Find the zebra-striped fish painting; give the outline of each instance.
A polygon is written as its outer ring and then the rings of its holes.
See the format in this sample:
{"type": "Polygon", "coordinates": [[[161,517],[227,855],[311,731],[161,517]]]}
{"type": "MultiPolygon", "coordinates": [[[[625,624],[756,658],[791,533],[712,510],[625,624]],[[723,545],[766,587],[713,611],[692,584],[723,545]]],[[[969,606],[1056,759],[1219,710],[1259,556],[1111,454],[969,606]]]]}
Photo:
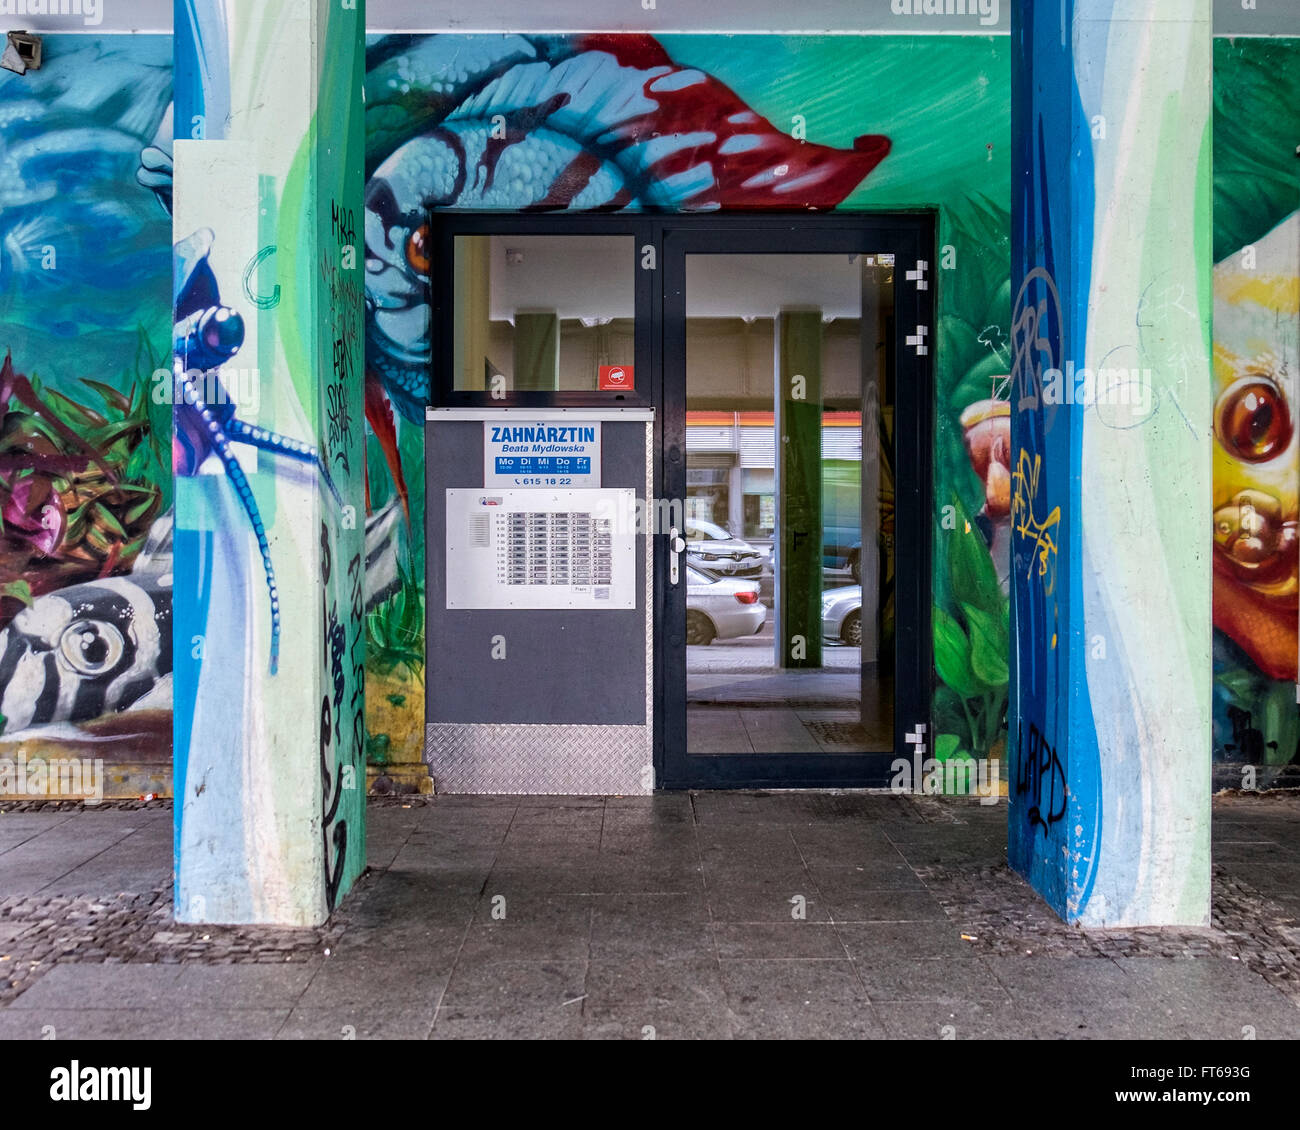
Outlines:
{"type": "Polygon", "coordinates": [[[0,406],[5,442],[0,458],[0,757],[37,738],[43,748],[90,749],[110,762],[162,758],[170,743],[172,652],[170,406],[156,397],[156,371],[170,356],[170,221],[137,179],[141,150],[171,135],[172,43],[170,35],[54,35],[45,37],[45,67],[22,76],[0,71],[0,359],[12,354],[0,377],[0,406]]]}
{"type": "Polygon", "coordinates": [[[171,517],[159,521],[132,574],[72,586],[40,598],[16,616],[0,636],[0,735],[7,738],[37,727],[72,723],[130,709],[170,709],[171,700],[172,652],[172,596],[171,517]]]}

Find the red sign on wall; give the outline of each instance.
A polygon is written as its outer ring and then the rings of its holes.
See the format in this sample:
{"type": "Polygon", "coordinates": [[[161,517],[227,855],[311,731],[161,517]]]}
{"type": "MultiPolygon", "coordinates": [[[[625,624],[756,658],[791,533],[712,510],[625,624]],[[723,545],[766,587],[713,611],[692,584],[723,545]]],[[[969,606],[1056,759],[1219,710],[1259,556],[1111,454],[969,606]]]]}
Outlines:
{"type": "Polygon", "coordinates": [[[632,390],[634,386],[634,370],[632,365],[620,366],[613,366],[601,365],[599,369],[598,389],[602,391],[613,391],[632,390]]]}

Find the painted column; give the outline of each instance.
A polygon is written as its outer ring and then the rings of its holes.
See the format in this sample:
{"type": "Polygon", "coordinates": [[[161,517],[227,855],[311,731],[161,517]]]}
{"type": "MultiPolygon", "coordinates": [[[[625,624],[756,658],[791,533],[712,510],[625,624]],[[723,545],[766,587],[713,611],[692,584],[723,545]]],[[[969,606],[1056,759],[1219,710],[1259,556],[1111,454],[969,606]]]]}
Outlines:
{"type": "Polygon", "coordinates": [[[487,386],[490,346],[490,236],[461,236],[456,241],[453,265],[455,294],[455,327],[454,354],[455,388],[462,390],[483,391],[487,386]]]}
{"type": "Polygon", "coordinates": [[[776,633],[777,666],[782,668],[821,667],[822,658],[821,604],[823,543],[822,530],[822,316],[820,310],[781,310],[776,322],[775,357],[777,422],[778,569],[776,633]]]}
{"type": "Polygon", "coordinates": [[[175,704],[176,917],[182,921],[303,925],[322,923],[364,866],[364,814],[363,275],[362,234],[364,0],[176,0],[175,16],[176,135],[174,183],[176,367],[175,704]]]}
{"type": "Polygon", "coordinates": [[[515,312],[513,359],[514,378],[513,386],[516,391],[556,391],[559,387],[559,319],[554,311],[515,312]]]}
{"type": "Polygon", "coordinates": [[[1064,4],[1017,4],[1013,20],[1013,195],[1012,592],[1014,624],[1009,723],[1009,858],[1062,917],[1088,925],[1202,924],[1209,915],[1211,614],[1210,541],[1205,519],[1210,492],[1210,168],[1211,0],[1150,0],[1143,4],[1066,0],[1064,4]]]}

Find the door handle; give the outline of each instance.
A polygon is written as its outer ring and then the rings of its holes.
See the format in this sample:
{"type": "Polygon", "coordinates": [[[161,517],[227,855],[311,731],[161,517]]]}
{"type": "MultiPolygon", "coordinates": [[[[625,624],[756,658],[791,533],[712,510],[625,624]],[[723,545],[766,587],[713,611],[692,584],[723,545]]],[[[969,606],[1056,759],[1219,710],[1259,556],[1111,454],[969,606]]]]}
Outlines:
{"type": "Polygon", "coordinates": [[[679,530],[672,526],[668,532],[669,548],[670,583],[676,586],[680,580],[680,557],[686,548],[686,542],[681,538],[679,530]]]}

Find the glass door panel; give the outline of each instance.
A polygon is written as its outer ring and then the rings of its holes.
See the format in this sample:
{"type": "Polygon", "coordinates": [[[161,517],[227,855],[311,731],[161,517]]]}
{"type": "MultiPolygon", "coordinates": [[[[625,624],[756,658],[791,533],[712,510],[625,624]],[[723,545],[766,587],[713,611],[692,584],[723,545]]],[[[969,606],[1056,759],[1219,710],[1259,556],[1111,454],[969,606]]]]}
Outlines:
{"type": "Polygon", "coordinates": [[[686,255],[686,697],[688,754],[843,754],[891,751],[894,743],[889,583],[893,582],[889,443],[881,444],[890,391],[882,346],[892,320],[892,258],[862,254],[686,255]]]}
{"type": "MultiPolygon", "coordinates": [[[[898,396],[908,400],[904,476],[911,501],[922,504],[926,485],[916,471],[929,457],[925,384],[913,355],[898,374],[900,313],[896,308],[895,264],[919,242],[919,231],[901,239],[850,230],[802,233],[795,224],[775,232],[669,233],[665,241],[664,386],[666,496],[682,499],[681,583],[666,585],[665,784],[883,785],[903,733],[929,716],[928,602],[927,511],[919,506],[906,514],[910,541],[899,569],[895,490],[899,480],[898,396]]],[[[906,317],[917,317],[919,304],[912,293],[906,317]]]]}

